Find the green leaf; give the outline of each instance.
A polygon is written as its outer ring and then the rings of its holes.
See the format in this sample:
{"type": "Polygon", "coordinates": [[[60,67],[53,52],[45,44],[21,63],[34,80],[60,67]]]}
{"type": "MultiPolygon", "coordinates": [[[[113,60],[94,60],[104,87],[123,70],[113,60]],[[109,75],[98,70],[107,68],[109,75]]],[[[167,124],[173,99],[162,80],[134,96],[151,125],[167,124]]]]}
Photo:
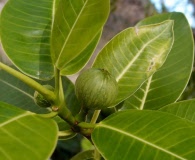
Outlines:
{"type": "Polygon", "coordinates": [[[0,101],[2,101],[13,105],[23,109],[26,110],[37,113],[44,113],[48,111],[38,106],[34,103],[34,98],[33,96],[34,92],[35,91],[21,81],[4,71],[2,70],[0,70],[0,101]]]}
{"type": "Polygon", "coordinates": [[[195,123],[195,99],[191,99],[193,100],[188,100],[175,103],[167,105],[160,109],[160,111],[167,112],[175,115],[179,117],[190,121],[191,122],[195,123]]]}
{"type": "Polygon", "coordinates": [[[83,139],[82,137],[81,143],[81,147],[83,151],[86,150],[90,150],[94,149],[94,145],[90,142],[92,141],[88,141],[90,140],[88,139],[84,137],[83,139]]]}
{"type": "Polygon", "coordinates": [[[173,21],[168,20],[158,24],[151,25],[132,28],[129,28],[123,31],[113,38],[102,50],[97,57],[92,67],[105,69],[108,71],[115,77],[118,83],[119,87],[119,93],[116,102],[117,104],[127,98],[137,90],[143,82],[155,72],[164,62],[172,46],[173,40],[173,21]]]}
{"type": "Polygon", "coordinates": [[[69,62],[63,67],[65,69],[61,70],[61,74],[64,75],[70,75],[75,73],[82,69],[89,60],[97,44],[98,43],[101,36],[101,32],[97,34],[91,42],[79,55],[69,62]]]}
{"type": "Polygon", "coordinates": [[[88,151],[84,151],[79,153],[73,157],[72,156],[71,160],[94,160],[94,150],[86,150],[88,151]]]}
{"type": "Polygon", "coordinates": [[[62,82],[64,91],[66,104],[67,106],[70,110],[73,115],[75,115],[79,113],[81,106],[76,96],[75,92],[75,88],[73,83],[66,77],[62,77],[62,82]]]}
{"type": "MultiPolygon", "coordinates": [[[[6,72],[2,70],[0,70],[0,101],[2,101],[13,105],[23,109],[29,111],[36,113],[48,113],[48,109],[42,108],[35,104],[33,94],[34,96],[34,90],[16,78],[12,76],[6,72]]],[[[62,81],[64,88],[65,98],[68,109],[69,108],[73,115],[76,115],[80,110],[80,105],[75,94],[74,85],[67,77],[62,77],[62,81]]],[[[54,119],[58,125],[59,129],[61,130],[65,130],[70,129],[70,126],[63,120],[59,117],[54,117],[54,119]]],[[[46,82],[40,81],[39,82],[44,85],[48,84],[52,86],[54,86],[54,79],[51,80],[46,82]]]]}
{"type": "MultiPolygon", "coordinates": [[[[78,114],[80,110],[81,106],[75,94],[75,90],[74,85],[67,77],[62,77],[62,82],[64,93],[66,104],[69,109],[73,115],[74,116],[78,114]]],[[[67,130],[71,128],[69,124],[59,117],[55,117],[54,119],[57,123],[59,128],[59,130],[64,131],[62,130],[67,130]]]]}
{"type": "MultiPolygon", "coordinates": [[[[45,113],[49,111],[40,107],[35,104],[33,94],[34,96],[34,90],[16,78],[12,76],[6,72],[2,70],[0,70],[0,101],[2,101],[13,105],[23,109],[26,110],[37,113],[45,113]]],[[[67,77],[63,77],[62,79],[62,83],[63,83],[66,102],[66,103],[68,107],[75,116],[80,110],[80,105],[75,94],[74,85],[67,77]]],[[[46,82],[44,81],[39,81],[40,83],[44,85],[48,84],[52,86],[54,86],[54,79],[51,80],[46,82]]]]}
{"type": "Polygon", "coordinates": [[[90,56],[94,50],[99,39],[102,28],[106,21],[109,14],[109,0],[80,0],[82,1],[74,0],[60,0],[59,6],[55,15],[52,31],[51,46],[52,56],[53,62],[57,68],[61,71],[62,75],[71,74],[80,69],[88,60],[90,56]],[[72,64],[75,67],[71,68],[72,64]],[[79,61],[77,60],[82,57],[79,61]],[[76,69],[75,68],[76,64],[77,65],[76,69]]]}
{"type": "Polygon", "coordinates": [[[19,69],[26,74],[34,78],[40,79],[47,80],[52,78],[54,73],[53,65],[51,60],[50,51],[50,37],[51,33],[52,13],[52,9],[55,1],[51,0],[35,0],[31,1],[21,0],[9,0],[4,7],[1,14],[0,21],[1,25],[0,30],[2,44],[3,48],[8,56],[11,60],[17,67],[19,69]]]}
{"type": "Polygon", "coordinates": [[[191,74],[193,61],[194,51],[194,45],[192,33],[191,29],[185,17],[182,13],[167,13],[165,14],[157,15],[153,17],[148,18],[140,22],[138,25],[139,26],[147,25],[161,22],[165,20],[174,20],[174,43],[170,53],[167,58],[166,62],[163,65],[153,76],[149,78],[149,80],[144,83],[140,89],[127,100],[125,101],[124,108],[127,109],[131,108],[144,109],[158,109],[168,104],[175,102],[180,96],[184,90],[186,86],[191,74]]]}
{"type": "Polygon", "coordinates": [[[19,109],[13,106],[0,102],[0,142],[1,140],[0,155],[1,159],[6,160],[14,160],[18,159],[23,160],[27,159],[30,160],[44,160],[49,159],[55,148],[57,141],[57,133],[58,129],[56,124],[53,120],[49,119],[45,119],[33,113],[19,109]]]}
{"type": "Polygon", "coordinates": [[[129,159],[136,160],[158,160],[168,160],[172,159],[183,160],[190,160],[194,159],[195,155],[195,145],[194,147],[195,139],[195,128],[191,124],[184,120],[173,115],[163,112],[156,111],[136,110],[128,110],[126,111],[122,111],[112,115],[97,125],[92,133],[92,139],[95,145],[105,159],[114,160],[131,160],[129,159]]]}

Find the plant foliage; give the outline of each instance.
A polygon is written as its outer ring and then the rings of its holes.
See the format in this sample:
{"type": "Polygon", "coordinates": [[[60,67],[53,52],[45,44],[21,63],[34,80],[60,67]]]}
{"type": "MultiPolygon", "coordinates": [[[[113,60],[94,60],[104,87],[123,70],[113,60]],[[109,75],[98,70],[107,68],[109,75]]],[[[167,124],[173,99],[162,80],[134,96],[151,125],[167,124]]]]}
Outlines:
{"type": "Polygon", "coordinates": [[[78,98],[75,92],[75,85],[66,76],[77,73],[85,66],[96,48],[101,36],[103,28],[109,14],[109,0],[32,0],[9,0],[4,7],[0,16],[0,32],[2,46],[6,54],[11,60],[13,65],[9,66],[0,62],[0,158],[4,160],[16,160],[20,159],[39,160],[55,159],[55,155],[60,151],[59,146],[65,150],[63,159],[81,160],[92,159],[122,160],[167,159],[193,160],[195,156],[195,109],[194,100],[188,100],[180,102],[176,102],[180,97],[186,87],[192,71],[194,47],[192,32],[184,15],[176,12],[156,15],[143,20],[134,27],[128,28],[114,36],[99,52],[91,67],[95,70],[100,70],[112,77],[117,84],[114,89],[109,85],[102,85],[109,83],[105,77],[98,79],[96,74],[91,77],[86,74],[76,90],[82,98],[78,98]],[[33,95],[35,91],[52,106],[45,106],[41,107],[35,104],[33,95]],[[105,109],[98,105],[98,110],[94,110],[95,104],[102,104],[109,94],[109,106],[105,109]],[[44,85],[52,85],[54,90],[47,89],[44,85]],[[79,146],[84,143],[82,153],[79,146]],[[85,98],[85,103],[80,103],[85,98]],[[76,145],[79,150],[74,150],[76,145]],[[88,107],[82,104],[90,104],[88,107]]]}

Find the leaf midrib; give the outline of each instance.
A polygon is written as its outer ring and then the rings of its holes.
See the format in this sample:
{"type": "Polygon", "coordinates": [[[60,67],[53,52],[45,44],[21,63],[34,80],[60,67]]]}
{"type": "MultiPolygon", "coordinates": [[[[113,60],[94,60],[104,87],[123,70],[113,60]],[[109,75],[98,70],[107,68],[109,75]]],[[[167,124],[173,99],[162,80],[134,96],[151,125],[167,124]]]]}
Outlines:
{"type": "Polygon", "coordinates": [[[3,123],[0,124],[0,127],[2,127],[12,122],[24,117],[29,115],[33,115],[33,113],[26,111],[28,112],[25,112],[22,114],[16,116],[8,120],[3,123]]]}
{"type": "Polygon", "coordinates": [[[144,105],[146,101],[147,97],[150,87],[152,79],[153,76],[151,76],[146,82],[146,84],[147,82],[146,87],[144,91],[144,95],[143,95],[141,103],[139,109],[142,110],[144,109],[144,105]]]}
{"type": "Polygon", "coordinates": [[[51,32],[53,30],[54,22],[56,10],[56,0],[53,0],[52,9],[52,19],[51,28],[51,32]]]}
{"type": "Polygon", "coordinates": [[[109,126],[105,124],[102,123],[100,124],[95,128],[99,128],[97,127],[102,128],[100,127],[112,130],[116,132],[119,132],[120,133],[128,136],[139,141],[148,145],[152,147],[162,151],[166,153],[182,160],[188,160],[184,158],[179,156],[179,155],[176,154],[172,152],[161,147],[156,145],[156,144],[151,143],[143,139],[132,134],[126,132],[117,128],[115,128],[111,126],[109,126]]]}

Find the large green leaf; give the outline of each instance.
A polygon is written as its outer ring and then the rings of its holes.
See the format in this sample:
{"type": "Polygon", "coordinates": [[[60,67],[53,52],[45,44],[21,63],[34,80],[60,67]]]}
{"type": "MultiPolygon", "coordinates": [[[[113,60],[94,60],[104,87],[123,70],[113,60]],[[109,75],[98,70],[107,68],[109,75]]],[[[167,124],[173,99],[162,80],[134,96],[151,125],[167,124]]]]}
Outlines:
{"type": "Polygon", "coordinates": [[[74,73],[75,71],[75,65],[77,65],[76,70],[79,70],[88,60],[90,56],[93,52],[99,39],[100,34],[101,30],[107,19],[109,12],[109,0],[79,0],[81,1],[75,0],[60,0],[59,6],[55,15],[54,21],[52,29],[52,36],[51,41],[52,57],[53,61],[56,67],[61,70],[61,74],[65,75],[74,73]],[[74,66],[72,69],[72,64],[74,66]],[[80,60],[77,58],[81,58],[80,60]]]}
{"type": "Polygon", "coordinates": [[[117,103],[127,98],[139,88],[141,84],[157,70],[164,62],[172,46],[173,42],[173,21],[168,20],[158,24],[144,26],[132,28],[129,28],[123,31],[113,38],[102,50],[97,57],[92,67],[99,68],[103,68],[109,71],[116,79],[118,83],[119,87],[119,93],[116,102],[117,103]]]}
{"type": "Polygon", "coordinates": [[[55,0],[23,0],[9,0],[3,9],[1,14],[0,21],[1,26],[0,29],[1,39],[3,48],[8,56],[17,67],[23,72],[30,76],[35,78],[47,80],[52,78],[54,73],[53,72],[53,65],[51,60],[50,51],[50,43],[51,27],[52,19],[53,5],[55,4],[55,0]]]}
{"type": "Polygon", "coordinates": [[[168,160],[172,159],[176,160],[193,160],[195,156],[195,127],[186,121],[182,119],[168,113],[156,111],[136,110],[129,110],[125,111],[122,111],[112,115],[97,125],[94,130],[92,134],[92,139],[95,145],[105,159],[112,160],[164,160],[168,160]]]}
{"type": "Polygon", "coordinates": [[[158,109],[163,106],[174,102],[178,99],[185,88],[191,74],[193,61],[194,49],[194,44],[191,29],[185,17],[182,13],[167,13],[165,14],[157,15],[153,17],[148,18],[140,22],[137,26],[140,26],[157,23],[161,22],[168,19],[174,20],[174,43],[170,53],[167,58],[166,62],[163,65],[153,76],[149,78],[149,80],[144,83],[140,89],[127,100],[125,102],[125,108],[149,109],[158,109]]]}
{"type": "Polygon", "coordinates": [[[168,105],[160,109],[160,111],[167,112],[175,115],[182,118],[190,121],[191,122],[195,123],[195,101],[193,98],[192,100],[188,100],[175,103],[171,104],[168,105]]]}
{"type": "Polygon", "coordinates": [[[0,156],[2,160],[26,160],[24,159],[33,160],[45,160],[49,158],[54,150],[57,142],[57,133],[58,129],[56,124],[53,120],[49,119],[45,119],[33,113],[19,109],[13,106],[0,102],[0,143],[1,141],[0,150],[0,156]]]}

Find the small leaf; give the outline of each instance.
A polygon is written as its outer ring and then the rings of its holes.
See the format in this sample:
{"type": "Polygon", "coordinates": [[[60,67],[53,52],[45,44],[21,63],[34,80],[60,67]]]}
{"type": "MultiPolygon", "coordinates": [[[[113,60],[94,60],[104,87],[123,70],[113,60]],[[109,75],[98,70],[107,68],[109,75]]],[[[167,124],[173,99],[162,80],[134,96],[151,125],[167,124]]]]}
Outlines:
{"type": "Polygon", "coordinates": [[[96,46],[98,41],[99,41],[100,33],[106,21],[109,14],[109,0],[79,0],[81,1],[75,0],[61,0],[59,3],[58,8],[55,15],[52,29],[51,48],[52,53],[52,58],[54,65],[60,70],[62,75],[71,74],[83,67],[90,57],[94,50],[96,46]],[[79,61],[75,61],[82,57],[79,61]],[[74,68],[70,67],[74,64],[74,68]],[[76,63],[78,65],[75,69],[76,63]]]}
{"type": "Polygon", "coordinates": [[[195,139],[195,126],[182,119],[170,114],[164,112],[145,110],[128,110],[126,111],[122,111],[112,115],[101,122],[97,125],[92,133],[92,139],[95,145],[104,158],[110,160],[131,160],[144,160],[142,159],[151,160],[167,160],[171,159],[190,160],[194,159],[195,155],[195,145],[194,147],[195,139]]]}
{"type": "Polygon", "coordinates": [[[26,74],[34,78],[46,80],[53,78],[54,72],[53,65],[51,60],[50,51],[50,40],[52,17],[52,8],[55,3],[51,0],[35,0],[31,1],[21,0],[9,0],[4,7],[1,14],[0,21],[1,25],[0,30],[2,44],[3,48],[8,56],[17,67],[19,69],[26,74]]]}
{"type": "Polygon", "coordinates": [[[142,85],[140,89],[128,99],[125,101],[123,110],[124,109],[136,108],[141,109],[158,109],[168,104],[175,102],[180,96],[184,90],[187,84],[191,74],[193,63],[194,49],[194,45],[192,33],[191,29],[185,17],[182,13],[178,13],[174,12],[175,13],[168,13],[162,14],[147,18],[139,23],[138,22],[138,26],[142,26],[161,22],[165,20],[174,20],[174,29],[173,27],[174,35],[174,43],[169,55],[168,56],[166,61],[160,69],[142,85]]]}
{"type": "Polygon", "coordinates": [[[45,119],[35,114],[28,111],[24,111],[13,106],[0,102],[0,142],[1,140],[0,155],[1,159],[6,160],[14,160],[18,159],[23,160],[27,159],[30,160],[44,160],[49,159],[55,148],[57,141],[57,133],[58,129],[56,124],[53,120],[49,119],[45,119]]]}
{"type": "Polygon", "coordinates": [[[139,88],[142,83],[161,67],[165,60],[172,46],[173,42],[173,21],[169,20],[158,24],[144,26],[132,28],[129,28],[123,31],[113,38],[103,49],[99,54],[93,65],[94,68],[102,68],[108,71],[115,77],[118,82],[119,88],[119,93],[116,102],[117,104],[127,98],[139,88]]]}
{"type": "Polygon", "coordinates": [[[190,121],[191,122],[195,123],[195,100],[193,99],[191,100],[181,101],[176,103],[170,104],[160,109],[160,111],[167,112],[175,115],[179,117],[190,121]]]}

